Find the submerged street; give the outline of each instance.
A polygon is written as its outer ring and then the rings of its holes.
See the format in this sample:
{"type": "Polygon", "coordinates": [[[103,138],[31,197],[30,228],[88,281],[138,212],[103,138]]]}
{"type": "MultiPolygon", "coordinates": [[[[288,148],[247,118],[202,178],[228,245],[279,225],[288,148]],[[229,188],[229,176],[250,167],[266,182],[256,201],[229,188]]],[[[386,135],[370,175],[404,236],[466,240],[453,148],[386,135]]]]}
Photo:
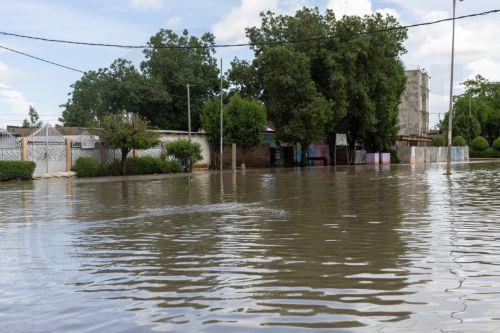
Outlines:
{"type": "Polygon", "coordinates": [[[500,163],[455,164],[451,177],[443,176],[444,166],[372,166],[251,171],[225,174],[203,172],[187,175],[50,180],[0,183],[0,332],[141,332],[158,331],[181,332],[304,332],[326,330],[373,332],[498,331],[500,327],[500,304],[497,299],[500,288],[500,163]]]}

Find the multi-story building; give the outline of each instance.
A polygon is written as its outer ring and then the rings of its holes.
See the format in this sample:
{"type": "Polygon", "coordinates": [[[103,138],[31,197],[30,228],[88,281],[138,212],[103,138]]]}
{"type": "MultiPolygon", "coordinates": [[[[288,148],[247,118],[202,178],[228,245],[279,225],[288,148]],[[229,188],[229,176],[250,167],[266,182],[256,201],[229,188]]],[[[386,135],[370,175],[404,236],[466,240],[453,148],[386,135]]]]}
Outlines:
{"type": "Polygon", "coordinates": [[[405,71],[407,78],[406,88],[401,98],[401,103],[399,107],[399,136],[424,136],[428,133],[429,119],[429,75],[423,70],[417,69],[415,70],[409,70],[405,71]]]}

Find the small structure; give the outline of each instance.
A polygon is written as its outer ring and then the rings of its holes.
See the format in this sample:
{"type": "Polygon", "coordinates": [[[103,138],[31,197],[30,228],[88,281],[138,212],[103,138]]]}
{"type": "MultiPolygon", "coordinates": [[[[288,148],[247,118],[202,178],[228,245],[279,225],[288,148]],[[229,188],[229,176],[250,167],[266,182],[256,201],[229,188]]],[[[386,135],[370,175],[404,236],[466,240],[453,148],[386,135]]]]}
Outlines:
{"type": "Polygon", "coordinates": [[[0,129],[0,160],[21,160],[21,147],[17,139],[5,130],[0,129]]]}

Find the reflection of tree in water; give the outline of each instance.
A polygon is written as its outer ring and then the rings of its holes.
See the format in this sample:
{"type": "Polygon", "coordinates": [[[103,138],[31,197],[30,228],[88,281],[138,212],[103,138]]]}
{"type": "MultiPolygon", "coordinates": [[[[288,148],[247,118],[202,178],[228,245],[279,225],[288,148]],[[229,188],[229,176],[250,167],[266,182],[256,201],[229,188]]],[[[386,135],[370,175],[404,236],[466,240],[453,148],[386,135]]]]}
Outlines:
{"type": "MultiPolygon", "coordinates": [[[[98,274],[105,275],[93,283],[80,285],[81,291],[99,291],[104,298],[122,298],[134,301],[134,311],[152,311],[152,319],[171,323],[200,321],[199,315],[215,325],[220,321],[240,320],[246,316],[256,325],[284,325],[308,327],[352,327],[382,320],[402,320],[411,312],[402,310],[408,278],[400,258],[407,251],[400,235],[401,210],[399,179],[392,177],[390,172],[380,174],[358,171],[355,175],[342,172],[335,174],[326,169],[304,171],[290,171],[267,174],[248,172],[245,176],[228,173],[221,178],[216,174],[195,175],[191,181],[187,178],[93,184],[87,203],[98,207],[92,210],[82,204],[75,206],[90,224],[77,239],[80,254],[85,260],[84,270],[94,275],[83,275],[79,284],[98,274]]],[[[85,191],[82,185],[74,191],[85,191]]]]}

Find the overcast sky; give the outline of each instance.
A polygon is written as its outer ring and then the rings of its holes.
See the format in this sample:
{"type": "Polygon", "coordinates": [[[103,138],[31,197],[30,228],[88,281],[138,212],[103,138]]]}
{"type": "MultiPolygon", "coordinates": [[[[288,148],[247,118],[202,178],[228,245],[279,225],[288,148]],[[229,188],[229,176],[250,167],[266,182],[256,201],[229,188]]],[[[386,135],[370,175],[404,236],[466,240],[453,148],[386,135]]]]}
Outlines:
{"type": "MultiPolygon", "coordinates": [[[[347,14],[363,15],[378,11],[397,16],[403,24],[417,23],[451,16],[452,0],[232,0],[46,0],[0,0],[0,31],[74,40],[130,44],[143,44],[162,27],[180,31],[185,28],[197,35],[210,31],[216,34],[217,43],[240,42],[245,40],[244,28],[259,24],[259,11],[270,10],[281,13],[291,13],[303,6],[317,6],[323,11],[327,8],[333,9],[338,17],[347,14]]],[[[0,128],[8,124],[19,125],[27,114],[29,104],[35,106],[44,121],[55,123],[62,110],[59,105],[66,101],[72,83],[79,79],[81,74],[46,64],[0,49],[0,128]]],[[[426,27],[410,29],[406,45],[408,52],[403,58],[407,69],[425,68],[431,76],[431,97],[430,102],[431,124],[436,124],[439,114],[447,111],[451,39],[451,22],[426,27]]],[[[463,20],[457,24],[456,74],[456,92],[460,92],[462,80],[481,74],[491,80],[500,80],[500,44],[497,34],[500,30],[500,13],[463,20]]],[[[86,71],[106,66],[119,57],[128,58],[138,65],[143,58],[141,51],[56,44],[0,36],[0,46],[5,46],[86,71]]],[[[466,0],[457,4],[457,16],[500,8],[500,0],[466,0]]],[[[228,64],[235,56],[251,58],[251,53],[247,49],[229,48],[218,54],[228,64]]]]}

